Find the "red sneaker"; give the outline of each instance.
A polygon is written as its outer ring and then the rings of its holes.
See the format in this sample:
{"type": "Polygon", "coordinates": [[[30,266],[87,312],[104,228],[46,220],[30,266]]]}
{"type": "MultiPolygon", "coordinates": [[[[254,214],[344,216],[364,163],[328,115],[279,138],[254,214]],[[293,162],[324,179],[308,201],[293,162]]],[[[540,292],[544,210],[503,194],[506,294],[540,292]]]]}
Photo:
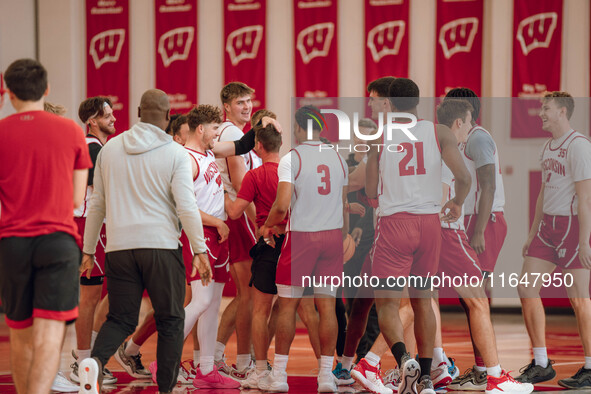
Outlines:
{"type": "Polygon", "coordinates": [[[149,368],[148,368],[151,373],[151,378],[154,383],[157,384],[157,380],[156,376],[157,370],[157,363],[158,362],[154,361],[149,364],[149,368]]]}
{"type": "Polygon", "coordinates": [[[392,390],[384,386],[381,376],[380,369],[380,365],[373,367],[363,357],[351,372],[351,377],[366,389],[376,394],[393,394],[392,390]]]}

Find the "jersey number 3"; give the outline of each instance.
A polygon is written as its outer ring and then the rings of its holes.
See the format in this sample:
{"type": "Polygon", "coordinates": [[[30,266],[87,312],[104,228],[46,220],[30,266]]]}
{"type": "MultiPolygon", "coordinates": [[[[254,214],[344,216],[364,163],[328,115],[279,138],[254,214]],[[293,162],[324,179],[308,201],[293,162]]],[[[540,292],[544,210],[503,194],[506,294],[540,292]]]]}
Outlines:
{"type": "Polygon", "coordinates": [[[318,187],[318,193],[321,195],[327,195],[331,192],[330,173],[330,168],[326,165],[318,165],[317,169],[317,173],[323,175],[320,179],[322,185],[318,187]]]}
{"type": "Polygon", "coordinates": [[[400,176],[422,175],[426,174],[426,171],[424,161],[424,157],[423,142],[417,142],[413,144],[406,142],[399,144],[403,147],[405,155],[399,162],[399,172],[400,176]],[[416,171],[415,170],[415,166],[408,165],[415,153],[416,148],[416,171]]]}

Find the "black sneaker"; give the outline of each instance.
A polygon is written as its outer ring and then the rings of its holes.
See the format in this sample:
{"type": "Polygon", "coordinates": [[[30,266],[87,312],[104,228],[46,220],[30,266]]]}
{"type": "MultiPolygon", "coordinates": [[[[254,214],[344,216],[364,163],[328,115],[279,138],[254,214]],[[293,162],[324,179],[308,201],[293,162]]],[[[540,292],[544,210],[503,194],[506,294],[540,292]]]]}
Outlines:
{"type": "Polygon", "coordinates": [[[569,378],[559,380],[558,383],[560,386],[571,389],[587,388],[591,388],[591,369],[586,369],[582,366],[576,374],[569,378]]]}
{"type": "Polygon", "coordinates": [[[520,369],[520,375],[514,379],[522,383],[528,383],[535,384],[553,379],[556,375],[556,373],[552,366],[554,361],[548,359],[548,364],[545,368],[535,364],[535,360],[532,360],[532,362],[520,369]]]}

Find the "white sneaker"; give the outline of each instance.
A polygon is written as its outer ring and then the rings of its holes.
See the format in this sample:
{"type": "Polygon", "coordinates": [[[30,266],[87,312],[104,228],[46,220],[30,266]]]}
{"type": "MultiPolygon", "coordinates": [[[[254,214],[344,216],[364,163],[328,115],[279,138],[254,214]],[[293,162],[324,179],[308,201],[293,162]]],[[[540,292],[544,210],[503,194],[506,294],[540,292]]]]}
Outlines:
{"type": "Polygon", "coordinates": [[[67,379],[63,373],[58,371],[51,386],[51,391],[64,392],[78,392],[80,388],[77,384],[74,384],[67,379]]]}
{"type": "Polygon", "coordinates": [[[511,394],[509,393],[527,394],[531,393],[535,387],[530,383],[521,383],[514,380],[507,372],[503,370],[501,376],[497,378],[489,375],[487,377],[487,386],[484,394],[511,394]]]}
{"type": "Polygon", "coordinates": [[[273,369],[270,373],[266,375],[259,380],[258,387],[260,390],[276,392],[288,392],[289,388],[287,381],[287,372],[279,372],[273,369]]]}
{"type": "Polygon", "coordinates": [[[398,390],[398,394],[416,394],[416,382],[420,376],[421,370],[418,362],[407,353],[405,353],[402,358],[401,363],[401,381],[398,390]]]}
{"type": "Polygon", "coordinates": [[[318,393],[329,392],[338,392],[338,390],[335,379],[334,375],[330,372],[331,373],[326,373],[318,375],[317,381],[318,387],[318,393]]]}
{"type": "Polygon", "coordinates": [[[383,380],[384,384],[385,387],[390,389],[393,391],[398,391],[398,387],[400,383],[400,371],[398,368],[394,368],[387,371],[384,376],[383,380]]]}
{"type": "Polygon", "coordinates": [[[367,390],[373,393],[380,394],[392,394],[393,390],[384,386],[381,378],[380,365],[376,367],[370,365],[364,357],[353,369],[351,372],[353,379],[367,390]]]}
{"type": "Polygon", "coordinates": [[[241,388],[244,389],[258,389],[259,387],[259,381],[264,377],[270,373],[270,371],[269,370],[265,370],[260,373],[260,374],[255,371],[249,374],[247,378],[241,381],[240,380],[241,388]]]}
{"type": "Polygon", "coordinates": [[[441,388],[445,387],[452,382],[452,378],[448,371],[448,366],[445,362],[441,362],[437,367],[431,369],[430,373],[430,377],[433,384],[434,388],[441,388]]]}
{"type": "Polygon", "coordinates": [[[78,377],[80,381],[79,394],[100,394],[100,384],[99,379],[102,380],[101,368],[95,358],[86,358],[79,364],[78,373],[78,377]]]}

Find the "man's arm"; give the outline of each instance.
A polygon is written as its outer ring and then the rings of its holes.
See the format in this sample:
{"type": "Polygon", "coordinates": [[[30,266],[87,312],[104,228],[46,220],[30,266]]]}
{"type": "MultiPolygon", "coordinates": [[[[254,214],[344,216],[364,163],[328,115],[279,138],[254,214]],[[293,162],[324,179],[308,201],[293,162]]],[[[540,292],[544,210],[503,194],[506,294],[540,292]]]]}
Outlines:
{"type": "Polygon", "coordinates": [[[224,241],[228,239],[229,232],[229,228],[224,222],[224,221],[220,219],[206,213],[201,210],[199,210],[203,225],[206,226],[215,227],[217,230],[220,237],[219,243],[223,243],[224,241]]]}
{"type": "Polygon", "coordinates": [[[78,208],[84,201],[85,197],[88,179],[88,169],[78,169],[73,171],[73,205],[74,209],[78,208]]]}
{"type": "Polygon", "coordinates": [[[245,211],[249,205],[250,202],[238,197],[234,202],[226,193],[225,195],[225,209],[228,215],[231,219],[235,220],[242,216],[245,211]]]}
{"type": "Polygon", "coordinates": [[[471,245],[478,255],[485,251],[485,245],[484,232],[492,212],[492,209],[496,187],[496,171],[498,171],[494,163],[482,166],[476,169],[478,182],[478,186],[481,192],[478,205],[478,213],[474,233],[470,241],[471,245]]]}
{"type": "MultiPolygon", "coordinates": [[[[90,199],[88,209],[84,233],[83,248],[83,257],[81,265],[79,269],[82,275],[86,271],[86,277],[90,278],[94,263],[94,256],[99,238],[101,229],[105,216],[106,211],[105,194],[101,168],[101,156],[100,152],[95,163],[94,172],[93,193],[90,199]]],[[[83,186],[86,187],[86,182],[83,186]]]]}
{"type": "Polygon", "coordinates": [[[373,199],[377,198],[378,193],[379,173],[378,174],[379,166],[379,152],[375,149],[371,149],[368,153],[368,157],[366,166],[365,187],[365,192],[368,198],[373,199]]]}
{"type": "MultiPolygon", "coordinates": [[[[233,141],[229,141],[217,142],[212,150],[216,158],[222,158],[237,155],[246,154],[254,148],[255,142],[255,132],[252,128],[242,136],[239,140],[233,141]]],[[[271,123],[280,134],[283,132],[280,124],[276,120],[269,117],[263,117],[261,121],[264,128],[271,123]]]]}
{"type": "Polygon", "coordinates": [[[270,237],[273,227],[283,221],[289,209],[294,186],[289,182],[279,182],[278,185],[276,198],[272,206],[266,221],[261,230],[261,234],[266,240],[270,237]]]}
{"type": "Polygon", "coordinates": [[[590,244],[591,232],[591,179],[587,179],[581,181],[575,182],[575,188],[578,199],[578,209],[579,233],[579,258],[583,266],[588,269],[591,269],[591,248],[590,244]]]}
{"type": "Polygon", "coordinates": [[[469,191],[471,183],[471,178],[459,151],[456,138],[448,127],[440,124],[436,124],[437,136],[441,150],[441,155],[444,162],[451,171],[455,180],[455,197],[444,205],[442,209],[443,216],[442,220],[448,222],[454,222],[460,217],[463,203],[469,191]],[[449,208],[449,213],[445,213],[449,208]]]}
{"type": "Polygon", "coordinates": [[[528,235],[528,239],[522,248],[522,257],[525,257],[528,249],[530,245],[537,233],[541,221],[543,217],[543,209],[544,189],[545,187],[543,182],[541,187],[536,203],[534,219],[528,235]]]}

